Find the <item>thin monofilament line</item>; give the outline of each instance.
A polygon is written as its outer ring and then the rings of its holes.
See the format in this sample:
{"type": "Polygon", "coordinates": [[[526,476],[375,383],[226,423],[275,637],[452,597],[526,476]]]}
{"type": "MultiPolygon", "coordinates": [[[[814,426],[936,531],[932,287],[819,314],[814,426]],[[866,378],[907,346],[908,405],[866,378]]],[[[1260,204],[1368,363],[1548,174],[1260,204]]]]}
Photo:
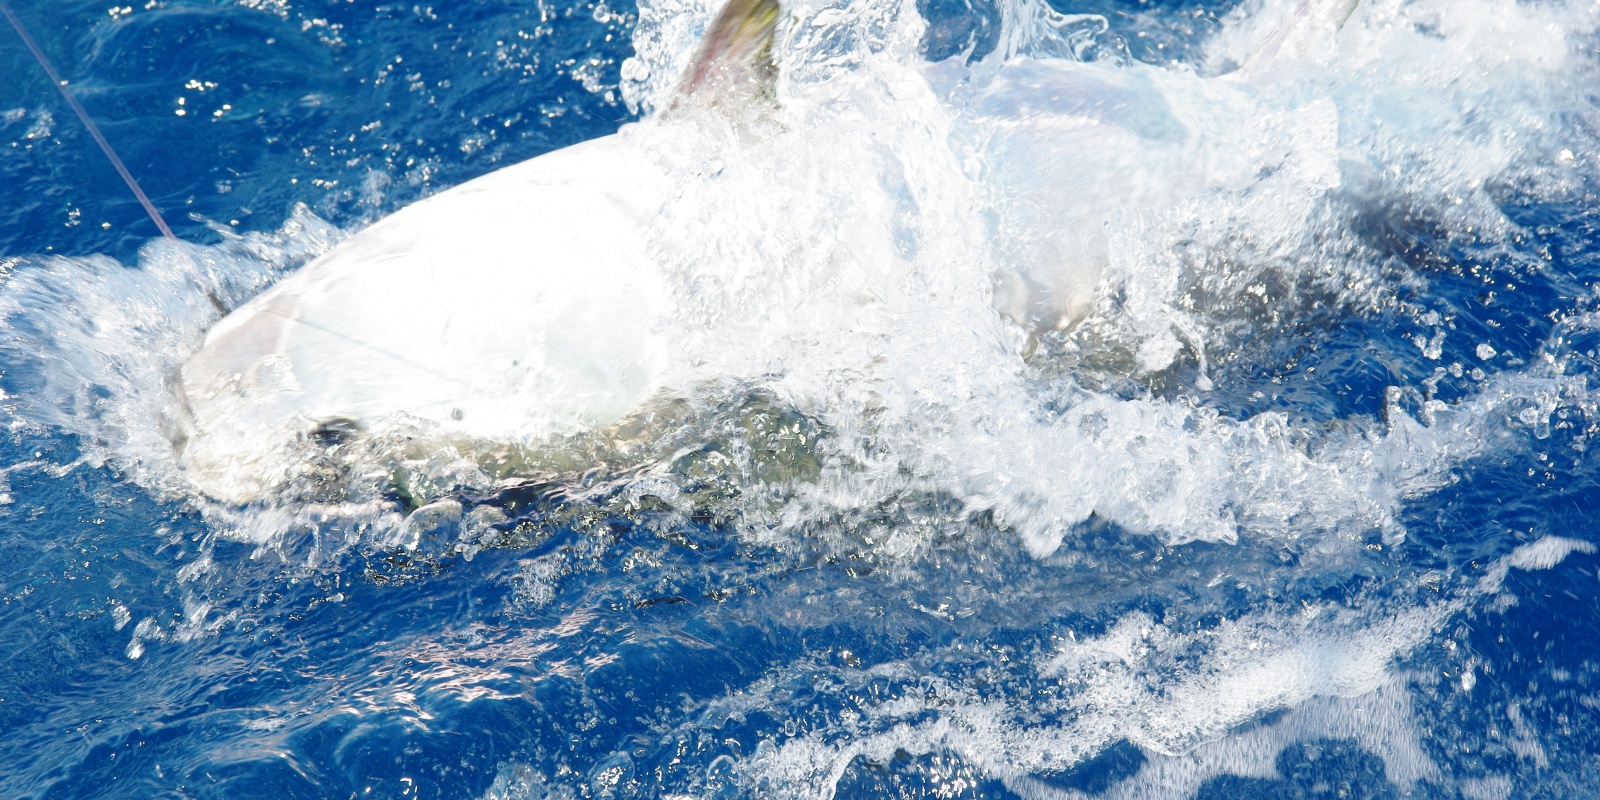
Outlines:
{"type": "Polygon", "coordinates": [[[178,241],[175,235],[100,130],[68,88],[67,82],[61,78],[52,63],[32,38],[27,29],[5,0],[0,0],[0,11],[8,20],[69,105],[76,114],[160,231],[169,240],[178,241]]]}

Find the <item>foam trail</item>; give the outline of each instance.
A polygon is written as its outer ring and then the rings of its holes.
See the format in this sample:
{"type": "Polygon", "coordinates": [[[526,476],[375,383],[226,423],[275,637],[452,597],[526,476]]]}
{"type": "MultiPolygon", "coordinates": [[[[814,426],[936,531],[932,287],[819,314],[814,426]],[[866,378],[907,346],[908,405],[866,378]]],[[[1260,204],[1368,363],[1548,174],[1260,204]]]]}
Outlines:
{"type": "Polygon", "coordinates": [[[68,84],[60,75],[51,62],[34,40],[21,20],[4,0],[0,0],[0,13],[6,17],[66,101],[88,130],[98,145],[164,237],[173,242],[179,241],[175,235],[104,135],[69,89],[68,84]]]}
{"type": "Polygon", "coordinates": [[[1091,795],[1037,778],[1081,763],[1120,739],[1135,745],[1147,759],[1138,771],[1091,796],[1132,800],[1180,800],[1194,796],[1206,780],[1222,775],[1276,778],[1275,757],[1292,743],[1350,739],[1383,759],[1385,779],[1407,793],[1423,782],[1448,785],[1456,780],[1428,754],[1402,660],[1438,636],[1453,619],[1502,592],[1510,570],[1551,570],[1570,554],[1594,552],[1588,543],[1547,536],[1513,550],[1437,602],[1358,609],[1308,603],[1296,614],[1269,609],[1191,631],[1138,612],[1127,613],[1098,636],[1060,636],[1056,650],[1032,661],[1039,684],[1060,686],[1061,691],[1029,700],[1009,700],[923,671],[921,663],[882,664],[860,674],[837,676],[845,694],[875,683],[907,680],[904,694],[878,698],[857,717],[774,743],[739,764],[755,785],[795,787],[794,796],[830,800],[856,760],[887,765],[904,753],[916,756],[949,751],[1020,795],[1038,800],[1085,800],[1091,795]]]}

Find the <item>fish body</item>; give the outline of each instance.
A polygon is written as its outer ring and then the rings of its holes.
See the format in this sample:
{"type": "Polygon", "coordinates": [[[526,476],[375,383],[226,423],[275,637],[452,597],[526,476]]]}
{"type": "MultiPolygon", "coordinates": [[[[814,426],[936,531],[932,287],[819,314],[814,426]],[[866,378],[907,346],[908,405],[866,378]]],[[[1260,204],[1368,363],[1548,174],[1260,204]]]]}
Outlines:
{"type": "MultiPolygon", "coordinates": [[[[188,476],[205,494],[230,502],[250,502],[286,480],[287,449],[324,435],[340,438],[398,418],[452,437],[522,442],[611,425],[638,411],[662,386],[676,348],[670,339],[672,291],[646,231],[673,196],[673,167],[625,132],[554,152],[485,176],[410,206],[364,230],[221,320],[183,367],[179,383],[187,411],[179,440],[188,476]]],[[[1033,330],[1072,326],[1087,313],[1108,257],[1104,228],[1112,214],[1162,209],[1256,163],[1258,155],[1230,145],[1225,132],[1250,119],[1249,80],[1221,81],[1139,65],[1120,66],[1019,57],[984,71],[983,81],[960,79],[957,103],[976,134],[977,161],[994,173],[978,179],[994,189],[995,308],[1033,330]]],[[[666,115],[718,114],[735,124],[773,103],[772,32],[778,18],[777,0],[731,0],[713,24],[666,115]]],[[[1306,0],[1299,24],[1323,25],[1347,12],[1351,0],[1306,0]]],[[[1305,40],[1293,22],[1262,49],[1268,61],[1305,40]]],[[[1270,70],[1252,61],[1241,73],[1270,76],[1270,70]]]]}
{"type": "MultiPolygon", "coordinates": [[[[635,411],[658,390],[671,346],[660,324],[671,294],[643,231],[670,194],[670,168],[621,132],[561,149],[470,181],[385,217],[232,312],[209,330],[199,350],[182,365],[178,383],[184,412],[174,438],[190,482],[214,499],[235,503],[256,501],[291,479],[304,445],[336,444],[393,423],[448,439],[523,442],[610,425],[635,411]]],[[[777,0],[730,0],[709,29],[678,93],[673,114],[718,113],[737,116],[770,103],[775,70],[771,63],[772,32],[778,17],[777,0]]]]}
{"type": "Polygon", "coordinates": [[[665,195],[665,174],[639,149],[608,135],[506,168],[409,206],[366,229],[233,312],[210,330],[201,349],[182,366],[181,385],[191,417],[183,454],[190,476],[215,498],[246,501],[272,485],[279,444],[310,432],[351,432],[374,421],[401,415],[447,435],[505,440],[609,424],[637,408],[657,389],[667,351],[654,326],[663,310],[665,288],[634,230],[653,214],[665,195]]]}

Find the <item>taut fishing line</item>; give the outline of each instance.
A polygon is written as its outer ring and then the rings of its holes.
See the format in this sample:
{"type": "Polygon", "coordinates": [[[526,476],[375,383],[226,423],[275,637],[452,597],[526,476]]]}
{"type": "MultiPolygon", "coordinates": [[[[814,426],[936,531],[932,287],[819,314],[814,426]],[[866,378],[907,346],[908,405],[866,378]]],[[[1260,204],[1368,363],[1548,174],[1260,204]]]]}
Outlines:
{"type": "Polygon", "coordinates": [[[68,85],[30,34],[27,28],[5,0],[0,0],[0,14],[4,15],[69,105],[88,130],[98,145],[164,237],[175,242],[177,238],[154,205],[104,135],[69,89],[68,85]]]}

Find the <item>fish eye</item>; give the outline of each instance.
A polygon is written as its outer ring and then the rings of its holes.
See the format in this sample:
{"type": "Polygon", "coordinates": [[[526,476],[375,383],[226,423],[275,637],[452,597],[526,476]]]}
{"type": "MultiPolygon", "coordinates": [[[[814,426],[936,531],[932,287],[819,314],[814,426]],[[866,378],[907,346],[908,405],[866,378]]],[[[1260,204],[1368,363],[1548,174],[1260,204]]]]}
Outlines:
{"type": "Polygon", "coordinates": [[[362,426],[355,420],[343,417],[333,417],[321,421],[308,432],[308,438],[319,445],[327,447],[335,446],[347,443],[362,431],[362,426]]]}

